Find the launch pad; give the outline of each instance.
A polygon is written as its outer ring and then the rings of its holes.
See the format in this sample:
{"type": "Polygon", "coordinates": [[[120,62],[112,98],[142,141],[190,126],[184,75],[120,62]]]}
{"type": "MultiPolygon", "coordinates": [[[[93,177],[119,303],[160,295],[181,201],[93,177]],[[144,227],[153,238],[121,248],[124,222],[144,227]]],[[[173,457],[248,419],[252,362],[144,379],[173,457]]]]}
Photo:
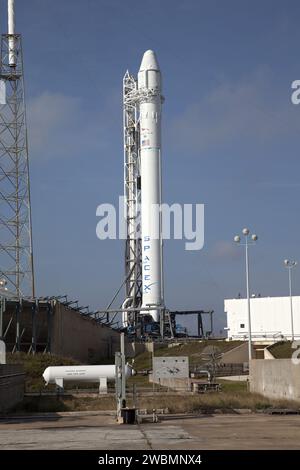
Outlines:
{"type": "Polygon", "coordinates": [[[130,308],[125,310],[121,308],[117,309],[101,310],[88,314],[100,322],[113,327],[117,322],[117,317],[125,313],[130,315],[130,323],[126,326],[118,328],[121,331],[125,332],[130,339],[134,340],[165,340],[179,338],[210,338],[213,332],[213,310],[193,310],[171,311],[165,308],[160,308],[160,322],[154,322],[152,316],[150,315],[151,307],[148,307],[149,314],[145,313],[146,308],[130,308]],[[189,335],[186,328],[177,323],[176,316],[196,316],[197,320],[197,333],[193,335],[189,335]],[[204,316],[208,316],[209,327],[205,328],[204,316]]]}

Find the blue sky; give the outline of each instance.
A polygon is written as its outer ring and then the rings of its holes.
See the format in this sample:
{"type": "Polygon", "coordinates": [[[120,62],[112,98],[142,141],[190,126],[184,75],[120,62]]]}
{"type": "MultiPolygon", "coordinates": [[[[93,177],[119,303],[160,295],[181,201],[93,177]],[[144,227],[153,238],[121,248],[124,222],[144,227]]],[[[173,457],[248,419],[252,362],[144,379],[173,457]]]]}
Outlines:
{"type": "MultiPolygon", "coordinates": [[[[67,294],[94,308],[106,306],[123,277],[123,244],[118,241],[99,241],[95,235],[97,205],[104,202],[116,203],[123,186],[122,121],[121,98],[122,77],[127,68],[136,74],[144,50],[151,48],[156,51],[162,71],[165,100],[163,112],[163,193],[165,202],[205,203],[205,247],[199,252],[186,252],[182,241],[165,242],[165,285],[167,306],[171,308],[213,308],[216,312],[216,331],[224,325],[223,299],[245,293],[243,249],[233,245],[232,237],[246,225],[259,236],[259,243],[251,249],[251,274],[252,292],[264,295],[285,295],[288,289],[287,274],[283,266],[283,258],[300,259],[299,238],[300,165],[299,161],[300,107],[291,104],[291,82],[300,78],[297,44],[300,40],[299,1],[155,0],[150,1],[109,0],[16,0],[18,32],[23,34],[30,148],[34,245],[37,288],[39,295],[67,294]]],[[[294,293],[299,294],[300,268],[294,270],[294,293]]],[[[6,1],[2,0],[1,27],[6,32],[4,13],[6,1]]]]}

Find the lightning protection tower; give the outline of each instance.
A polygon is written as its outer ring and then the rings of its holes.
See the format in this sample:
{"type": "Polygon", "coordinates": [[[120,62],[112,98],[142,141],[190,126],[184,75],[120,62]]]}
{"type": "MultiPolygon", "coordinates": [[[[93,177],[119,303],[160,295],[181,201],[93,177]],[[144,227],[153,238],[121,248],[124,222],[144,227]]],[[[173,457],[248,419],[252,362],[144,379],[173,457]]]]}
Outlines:
{"type": "Polygon", "coordinates": [[[29,296],[34,296],[34,279],[31,218],[30,189],[27,132],[24,84],[23,64],[22,41],[21,35],[15,33],[15,23],[14,0],[8,0],[8,34],[3,34],[1,42],[0,87],[0,279],[6,284],[9,291],[18,297],[29,296]]]}

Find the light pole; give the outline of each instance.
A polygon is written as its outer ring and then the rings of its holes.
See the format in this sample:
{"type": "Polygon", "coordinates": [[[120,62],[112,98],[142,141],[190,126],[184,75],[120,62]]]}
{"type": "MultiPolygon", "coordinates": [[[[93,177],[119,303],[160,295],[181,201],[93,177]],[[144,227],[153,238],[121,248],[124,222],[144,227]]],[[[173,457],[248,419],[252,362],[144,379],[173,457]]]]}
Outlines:
{"type": "Polygon", "coordinates": [[[250,297],[249,274],[249,262],[248,249],[249,245],[255,244],[258,238],[255,234],[250,235],[250,232],[248,228],[243,228],[242,233],[245,238],[245,243],[241,243],[241,238],[238,234],[234,237],[234,241],[237,243],[245,246],[246,269],[246,277],[247,299],[248,322],[248,346],[249,362],[252,358],[252,345],[251,328],[251,324],[250,301],[250,297]],[[250,236],[251,241],[248,240],[250,236]]]}
{"type": "Polygon", "coordinates": [[[291,325],[292,343],[294,340],[294,329],[293,314],[293,310],[292,291],[292,281],[291,270],[297,265],[297,261],[294,261],[286,259],[284,260],[284,264],[288,270],[289,274],[289,287],[290,305],[291,325]]]}

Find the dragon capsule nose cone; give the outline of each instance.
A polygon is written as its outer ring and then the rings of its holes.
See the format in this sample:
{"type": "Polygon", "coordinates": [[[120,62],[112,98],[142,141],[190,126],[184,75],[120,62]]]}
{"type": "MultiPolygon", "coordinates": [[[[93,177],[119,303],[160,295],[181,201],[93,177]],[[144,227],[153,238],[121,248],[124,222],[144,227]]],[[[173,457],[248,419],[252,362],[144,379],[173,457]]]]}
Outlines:
{"type": "Polygon", "coordinates": [[[158,62],[155,54],[154,51],[150,50],[148,50],[144,53],[141,64],[140,69],[139,71],[152,70],[158,71],[160,70],[158,62]]]}

